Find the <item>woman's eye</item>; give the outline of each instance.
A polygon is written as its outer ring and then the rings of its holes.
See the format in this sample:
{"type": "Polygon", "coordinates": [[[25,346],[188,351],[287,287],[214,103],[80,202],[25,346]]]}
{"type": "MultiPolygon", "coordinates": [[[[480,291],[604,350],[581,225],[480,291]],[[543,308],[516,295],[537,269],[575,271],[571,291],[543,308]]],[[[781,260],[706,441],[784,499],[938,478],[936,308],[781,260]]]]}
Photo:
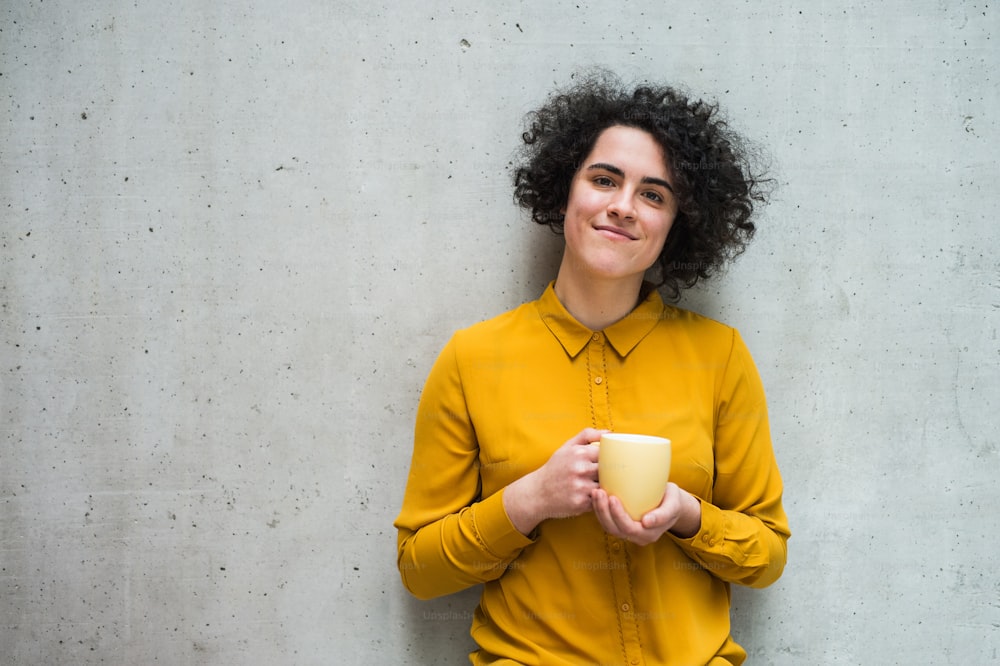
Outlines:
{"type": "Polygon", "coordinates": [[[594,183],[601,186],[611,186],[615,183],[608,177],[604,176],[599,176],[594,179],[594,183]]]}
{"type": "Polygon", "coordinates": [[[662,203],[665,199],[658,193],[653,191],[645,192],[645,196],[652,201],[658,203],[662,203]]]}

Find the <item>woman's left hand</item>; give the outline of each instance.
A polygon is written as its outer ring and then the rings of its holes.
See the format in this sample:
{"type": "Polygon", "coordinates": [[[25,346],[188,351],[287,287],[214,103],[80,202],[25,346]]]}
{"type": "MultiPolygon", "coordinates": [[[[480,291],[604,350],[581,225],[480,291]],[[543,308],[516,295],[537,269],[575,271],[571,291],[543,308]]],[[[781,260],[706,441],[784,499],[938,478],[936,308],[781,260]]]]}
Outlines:
{"type": "Polygon", "coordinates": [[[668,483],[661,504],[643,515],[641,521],[636,521],[631,518],[618,498],[609,495],[602,489],[598,488],[592,491],[592,499],[594,512],[605,531],[613,536],[628,540],[641,546],[656,542],[665,532],[670,531],[676,536],[682,538],[689,538],[699,532],[701,521],[701,506],[699,500],[673,483],[668,483]]]}

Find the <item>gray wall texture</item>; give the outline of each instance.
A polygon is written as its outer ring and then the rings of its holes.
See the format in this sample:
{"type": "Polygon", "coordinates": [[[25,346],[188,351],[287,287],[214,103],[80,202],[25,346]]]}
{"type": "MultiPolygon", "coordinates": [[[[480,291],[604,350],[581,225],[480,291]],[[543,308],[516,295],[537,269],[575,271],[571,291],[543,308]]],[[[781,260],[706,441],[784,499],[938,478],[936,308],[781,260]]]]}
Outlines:
{"type": "Polygon", "coordinates": [[[739,327],[756,357],[767,389],[793,535],[786,575],[766,591],[735,591],[734,631],[756,664],[985,664],[1000,657],[998,431],[1000,348],[998,11],[979,2],[591,3],[499,3],[258,2],[22,0],[0,8],[0,383],[0,651],[7,663],[322,664],[465,664],[475,590],[430,602],[412,600],[397,581],[394,528],[408,466],[414,410],[429,366],[452,331],[534,298],[554,274],[560,241],[530,223],[511,203],[510,168],[525,112],[583,68],[604,64],[627,79],[669,81],[722,104],[736,128],[754,138],[771,159],[778,189],[751,248],[724,276],[685,296],[684,305],[739,327]]]}

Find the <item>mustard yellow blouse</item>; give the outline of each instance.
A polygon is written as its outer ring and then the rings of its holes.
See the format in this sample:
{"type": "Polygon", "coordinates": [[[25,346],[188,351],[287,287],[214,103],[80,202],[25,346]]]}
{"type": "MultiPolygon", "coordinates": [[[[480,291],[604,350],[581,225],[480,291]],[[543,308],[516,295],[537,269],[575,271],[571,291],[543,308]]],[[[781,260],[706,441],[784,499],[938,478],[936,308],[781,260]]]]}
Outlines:
{"type": "Polygon", "coordinates": [[[776,580],[784,568],[789,531],[782,503],[782,482],[772,449],[763,388],[750,355],[736,330],[688,311],[664,305],[655,291],[624,319],[597,333],[581,325],[563,308],[550,284],[540,299],[454,334],[433,366],[419,404],[412,461],[401,512],[398,517],[398,565],[404,585],[418,598],[429,598],[484,584],[470,633],[480,649],[471,655],[472,663],[672,665],[741,664],[747,654],[730,636],[730,582],[761,588],[776,580]],[[667,535],[645,548],[607,535],[592,513],[543,523],[528,537],[514,529],[501,503],[505,486],[542,465],[561,444],[585,427],[663,436],[673,440],[670,479],[702,501],[701,532],[686,540],[667,535]]]}

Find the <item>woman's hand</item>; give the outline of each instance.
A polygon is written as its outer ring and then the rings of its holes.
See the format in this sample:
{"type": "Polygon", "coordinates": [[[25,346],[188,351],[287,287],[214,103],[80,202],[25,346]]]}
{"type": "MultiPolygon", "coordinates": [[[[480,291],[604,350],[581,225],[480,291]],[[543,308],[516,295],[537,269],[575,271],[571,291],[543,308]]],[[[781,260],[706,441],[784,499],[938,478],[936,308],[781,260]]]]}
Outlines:
{"type": "Polygon", "coordinates": [[[511,522],[523,534],[528,534],[545,519],[576,516],[592,510],[592,492],[598,488],[598,447],[591,444],[599,441],[604,431],[589,428],[580,432],[557,449],[543,466],[508,485],[504,492],[503,503],[511,522]]]}
{"type": "Polygon", "coordinates": [[[592,491],[594,513],[607,533],[640,545],[647,545],[656,541],[667,531],[681,538],[689,538],[697,533],[701,524],[701,505],[699,500],[673,483],[668,483],[661,504],[643,515],[641,521],[636,521],[631,518],[618,498],[609,495],[603,489],[597,488],[592,491]]]}

